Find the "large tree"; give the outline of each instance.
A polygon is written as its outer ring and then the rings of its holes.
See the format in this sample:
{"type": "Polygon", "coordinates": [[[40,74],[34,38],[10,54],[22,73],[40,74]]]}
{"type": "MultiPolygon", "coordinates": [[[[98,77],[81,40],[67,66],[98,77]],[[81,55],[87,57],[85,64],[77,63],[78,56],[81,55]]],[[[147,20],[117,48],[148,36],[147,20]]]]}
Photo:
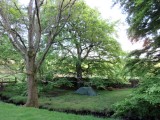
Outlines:
{"type": "Polygon", "coordinates": [[[56,40],[57,35],[59,34],[65,25],[70,16],[71,11],[71,7],[72,7],[76,0],[30,0],[28,5],[26,7],[19,4],[18,1],[14,0],[1,0],[0,3],[0,22],[1,28],[5,31],[4,34],[6,34],[14,47],[22,56],[25,62],[28,87],[28,94],[27,101],[25,105],[27,106],[34,107],[38,107],[38,103],[37,84],[36,76],[37,72],[41,66],[49,50],[52,45],[56,40]],[[45,44],[44,40],[48,41],[45,44]],[[38,53],[41,52],[41,54],[38,53]],[[42,48],[40,47],[43,46],[42,48]]]}
{"type": "MultiPolygon", "coordinates": [[[[101,18],[99,12],[96,10],[91,8],[84,3],[84,2],[80,1],[75,4],[73,8],[73,12],[63,31],[59,36],[60,42],[59,41],[60,46],[61,52],[60,57],[67,57],[67,58],[69,62],[67,66],[65,67],[69,67],[71,63],[74,66],[70,66],[76,70],[73,71],[77,74],[76,75],[78,82],[81,82],[84,73],[89,74],[103,73],[103,75],[107,74],[113,68],[114,64],[118,62],[120,54],[122,51],[119,44],[115,39],[116,32],[115,31],[114,26],[115,28],[115,23],[110,22],[109,20],[105,20],[101,18]],[[65,39],[61,40],[62,36],[65,39]]],[[[64,60],[64,64],[66,63],[64,60]]]]}

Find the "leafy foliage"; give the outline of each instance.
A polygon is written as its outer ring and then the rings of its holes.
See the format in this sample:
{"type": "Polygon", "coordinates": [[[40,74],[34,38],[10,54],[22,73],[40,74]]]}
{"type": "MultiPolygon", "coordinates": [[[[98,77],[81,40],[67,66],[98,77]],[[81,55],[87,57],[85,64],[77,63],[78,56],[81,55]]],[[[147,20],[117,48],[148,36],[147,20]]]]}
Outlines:
{"type": "MultiPolygon", "coordinates": [[[[144,48],[140,50],[136,50],[132,52],[132,55],[138,57],[142,55],[146,58],[148,62],[156,63],[153,65],[156,65],[159,61],[160,56],[159,58],[160,36],[160,17],[159,19],[160,13],[160,2],[157,0],[150,0],[146,1],[140,0],[114,0],[117,2],[115,3],[120,3],[121,7],[124,11],[124,12],[128,14],[127,19],[127,21],[130,26],[128,30],[128,34],[129,36],[134,42],[139,41],[143,41],[144,43],[144,48]]],[[[144,61],[143,59],[142,63],[144,61]]]]}
{"type": "Polygon", "coordinates": [[[74,6],[72,9],[73,9],[73,13],[72,13],[70,18],[65,27],[59,36],[59,41],[58,43],[59,45],[56,50],[57,50],[57,54],[56,58],[58,58],[55,64],[52,62],[57,69],[56,70],[60,69],[58,70],[59,74],[65,73],[69,75],[76,75],[81,74],[84,76],[104,76],[109,77],[113,76],[114,72],[115,69],[118,68],[118,63],[122,61],[120,61],[120,56],[122,56],[122,51],[119,44],[115,39],[116,31],[115,32],[115,27],[116,23],[108,20],[105,20],[100,17],[100,13],[96,10],[92,9],[88,6],[82,1],[78,1],[74,6]]]}
{"type": "Polygon", "coordinates": [[[160,113],[159,109],[160,107],[160,80],[159,76],[157,77],[155,77],[146,79],[142,82],[140,87],[136,90],[135,91],[130,98],[126,99],[126,100],[119,103],[114,106],[115,111],[116,111],[114,115],[117,116],[121,116],[119,117],[130,119],[137,120],[152,119],[156,120],[160,119],[159,115],[160,113]]]}
{"type": "Polygon", "coordinates": [[[14,91],[14,93],[22,96],[27,96],[27,89],[26,82],[21,82],[23,83],[20,83],[12,85],[13,84],[6,86],[6,87],[5,91],[10,92],[10,91],[14,91]]]}
{"type": "Polygon", "coordinates": [[[160,34],[159,33],[158,31],[160,26],[160,21],[159,17],[160,13],[160,5],[158,0],[150,0],[146,1],[140,0],[117,0],[115,1],[120,3],[123,10],[128,14],[127,21],[130,24],[129,35],[134,38],[132,39],[136,39],[140,40],[142,38],[146,38],[155,37],[160,34]]]}
{"type": "Polygon", "coordinates": [[[56,87],[66,86],[67,87],[72,87],[73,85],[70,80],[69,82],[67,78],[61,78],[52,82],[54,83],[52,85],[56,87]]]}
{"type": "Polygon", "coordinates": [[[22,71],[23,67],[24,67],[23,63],[22,58],[19,53],[17,53],[15,49],[13,47],[6,35],[2,35],[4,36],[1,36],[0,41],[0,52],[1,50],[0,55],[0,65],[5,66],[10,69],[11,72],[11,70],[18,71],[22,71]]]}
{"type": "Polygon", "coordinates": [[[121,79],[107,79],[99,77],[93,77],[89,79],[88,82],[84,82],[85,85],[88,86],[92,86],[98,89],[107,89],[109,87],[113,88],[117,88],[126,87],[127,86],[124,82],[124,81],[119,80],[121,79]]]}
{"type": "Polygon", "coordinates": [[[4,1],[6,0],[1,0],[0,3],[0,32],[2,32],[2,35],[6,35],[10,42],[13,46],[16,51],[20,54],[24,61],[26,70],[25,71],[27,77],[28,87],[28,98],[26,104],[26,106],[38,107],[38,96],[36,82],[36,78],[37,72],[40,68],[45,59],[48,52],[52,45],[53,48],[56,37],[57,37],[64,27],[70,16],[71,9],[74,4],[77,0],[57,0],[53,1],[47,0],[30,0],[28,5],[24,6],[19,4],[18,0],[12,0],[4,1]]]}

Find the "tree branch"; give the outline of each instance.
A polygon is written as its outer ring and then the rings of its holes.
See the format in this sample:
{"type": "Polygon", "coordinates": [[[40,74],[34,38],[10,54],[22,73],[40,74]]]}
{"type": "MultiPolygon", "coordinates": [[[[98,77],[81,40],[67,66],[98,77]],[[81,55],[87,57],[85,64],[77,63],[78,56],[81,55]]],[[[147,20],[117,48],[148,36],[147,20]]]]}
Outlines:
{"type": "MultiPolygon", "coordinates": [[[[62,0],[61,5],[60,3],[59,7],[60,5],[58,15],[56,18],[57,18],[56,22],[56,26],[57,26],[55,31],[54,34],[57,35],[60,33],[66,24],[66,23],[70,17],[71,8],[74,4],[76,0],[73,0],[72,4],[71,2],[72,0],[69,1],[71,5],[69,6],[70,8],[68,14],[68,15],[65,19],[62,19],[62,14],[64,10],[63,8],[64,0],[62,0]],[[63,26],[62,24],[60,28],[59,29],[60,24],[62,21],[63,20],[64,21],[63,26]]],[[[70,4],[65,4],[68,5],[70,4]]]]}
{"type": "MultiPolygon", "coordinates": [[[[38,62],[37,60],[37,71],[39,69],[45,58],[51,46],[54,42],[55,39],[57,35],[61,32],[70,16],[70,9],[69,11],[67,19],[65,19],[65,21],[62,26],[63,27],[59,27],[62,19],[62,14],[63,10],[62,10],[64,2],[64,0],[62,0],[62,2],[60,4],[58,10],[59,8],[59,10],[58,14],[56,18],[56,22],[55,26],[58,26],[54,29],[52,28],[49,33],[48,36],[48,42],[46,47],[44,51],[42,56],[38,62]]],[[[72,6],[76,0],[73,0],[73,2],[71,6],[69,7],[73,7],[72,6]]]]}
{"type": "Polygon", "coordinates": [[[20,41],[26,50],[26,46],[23,40],[22,39],[22,38],[18,32],[16,30],[12,29],[11,29],[16,35],[16,37],[17,35],[20,41]]]}
{"type": "Polygon", "coordinates": [[[36,12],[38,24],[38,29],[36,33],[37,33],[36,36],[37,34],[35,44],[35,50],[37,54],[39,47],[39,46],[41,39],[41,30],[42,32],[41,27],[40,16],[39,15],[40,7],[43,2],[41,4],[39,0],[37,0],[39,1],[35,0],[36,12]]]}
{"type": "Polygon", "coordinates": [[[87,50],[87,51],[86,55],[81,59],[84,60],[88,57],[88,56],[90,52],[93,47],[93,44],[91,44],[87,50]]]}
{"type": "Polygon", "coordinates": [[[53,44],[52,39],[55,39],[56,35],[55,37],[54,34],[52,38],[52,34],[50,32],[47,45],[43,53],[43,54],[39,60],[39,62],[38,60],[36,66],[37,66],[36,70],[38,70],[41,66],[44,60],[45,59],[48,52],[52,44],[53,44]]]}
{"type": "Polygon", "coordinates": [[[27,25],[26,21],[21,11],[18,7],[16,3],[14,2],[13,2],[17,10],[18,10],[22,17],[23,22],[25,25],[27,29],[29,29],[27,25]]]}
{"type": "MultiPolygon", "coordinates": [[[[11,29],[11,26],[8,19],[4,13],[1,7],[0,9],[0,14],[2,21],[3,26],[4,28],[7,32],[11,42],[16,49],[22,54],[25,54],[26,50],[24,44],[23,43],[21,44],[18,40],[16,36],[18,35],[11,29]]],[[[21,39],[20,35],[19,36],[21,39]]]]}
{"type": "Polygon", "coordinates": [[[64,46],[63,45],[61,42],[59,42],[60,46],[67,50],[72,56],[74,59],[75,57],[75,56],[73,52],[69,49],[64,46]]]}
{"type": "Polygon", "coordinates": [[[33,0],[30,0],[28,10],[28,14],[29,24],[28,37],[28,41],[29,49],[33,49],[33,37],[34,31],[33,33],[34,29],[34,20],[35,18],[34,13],[35,11],[33,9],[33,0]]]}

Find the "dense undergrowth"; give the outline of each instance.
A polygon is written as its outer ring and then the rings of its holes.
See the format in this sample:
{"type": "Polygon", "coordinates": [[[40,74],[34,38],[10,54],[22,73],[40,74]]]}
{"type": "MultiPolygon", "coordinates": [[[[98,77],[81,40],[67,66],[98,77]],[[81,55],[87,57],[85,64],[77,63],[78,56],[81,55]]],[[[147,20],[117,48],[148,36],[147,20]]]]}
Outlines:
{"type": "Polygon", "coordinates": [[[159,120],[160,118],[160,78],[158,77],[153,77],[151,78],[145,79],[141,84],[139,88],[136,89],[132,95],[132,97],[128,98],[123,101],[120,102],[115,105],[114,109],[115,113],[114,116],[118,116],[119,117],[131,120],[159,120]]]}

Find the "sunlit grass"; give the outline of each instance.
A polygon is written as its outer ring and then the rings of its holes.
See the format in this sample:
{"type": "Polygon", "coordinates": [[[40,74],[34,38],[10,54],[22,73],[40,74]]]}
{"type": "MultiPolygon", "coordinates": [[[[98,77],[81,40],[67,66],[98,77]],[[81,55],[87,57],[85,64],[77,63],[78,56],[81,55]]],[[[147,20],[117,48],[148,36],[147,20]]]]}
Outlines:
{"type": "Polygon", "coordinates": [[[69,114],[62,113],[56,112],[52,112],[45,110],[38,109],[32,108],[26,108],[21,106],[20,108],[20,106],[18,107],[13,105],[0,102],[0,119],[3,120],[115,120],[113,119],[108,119],[96,118],[92,116],[84,116],[69,114]]]}

